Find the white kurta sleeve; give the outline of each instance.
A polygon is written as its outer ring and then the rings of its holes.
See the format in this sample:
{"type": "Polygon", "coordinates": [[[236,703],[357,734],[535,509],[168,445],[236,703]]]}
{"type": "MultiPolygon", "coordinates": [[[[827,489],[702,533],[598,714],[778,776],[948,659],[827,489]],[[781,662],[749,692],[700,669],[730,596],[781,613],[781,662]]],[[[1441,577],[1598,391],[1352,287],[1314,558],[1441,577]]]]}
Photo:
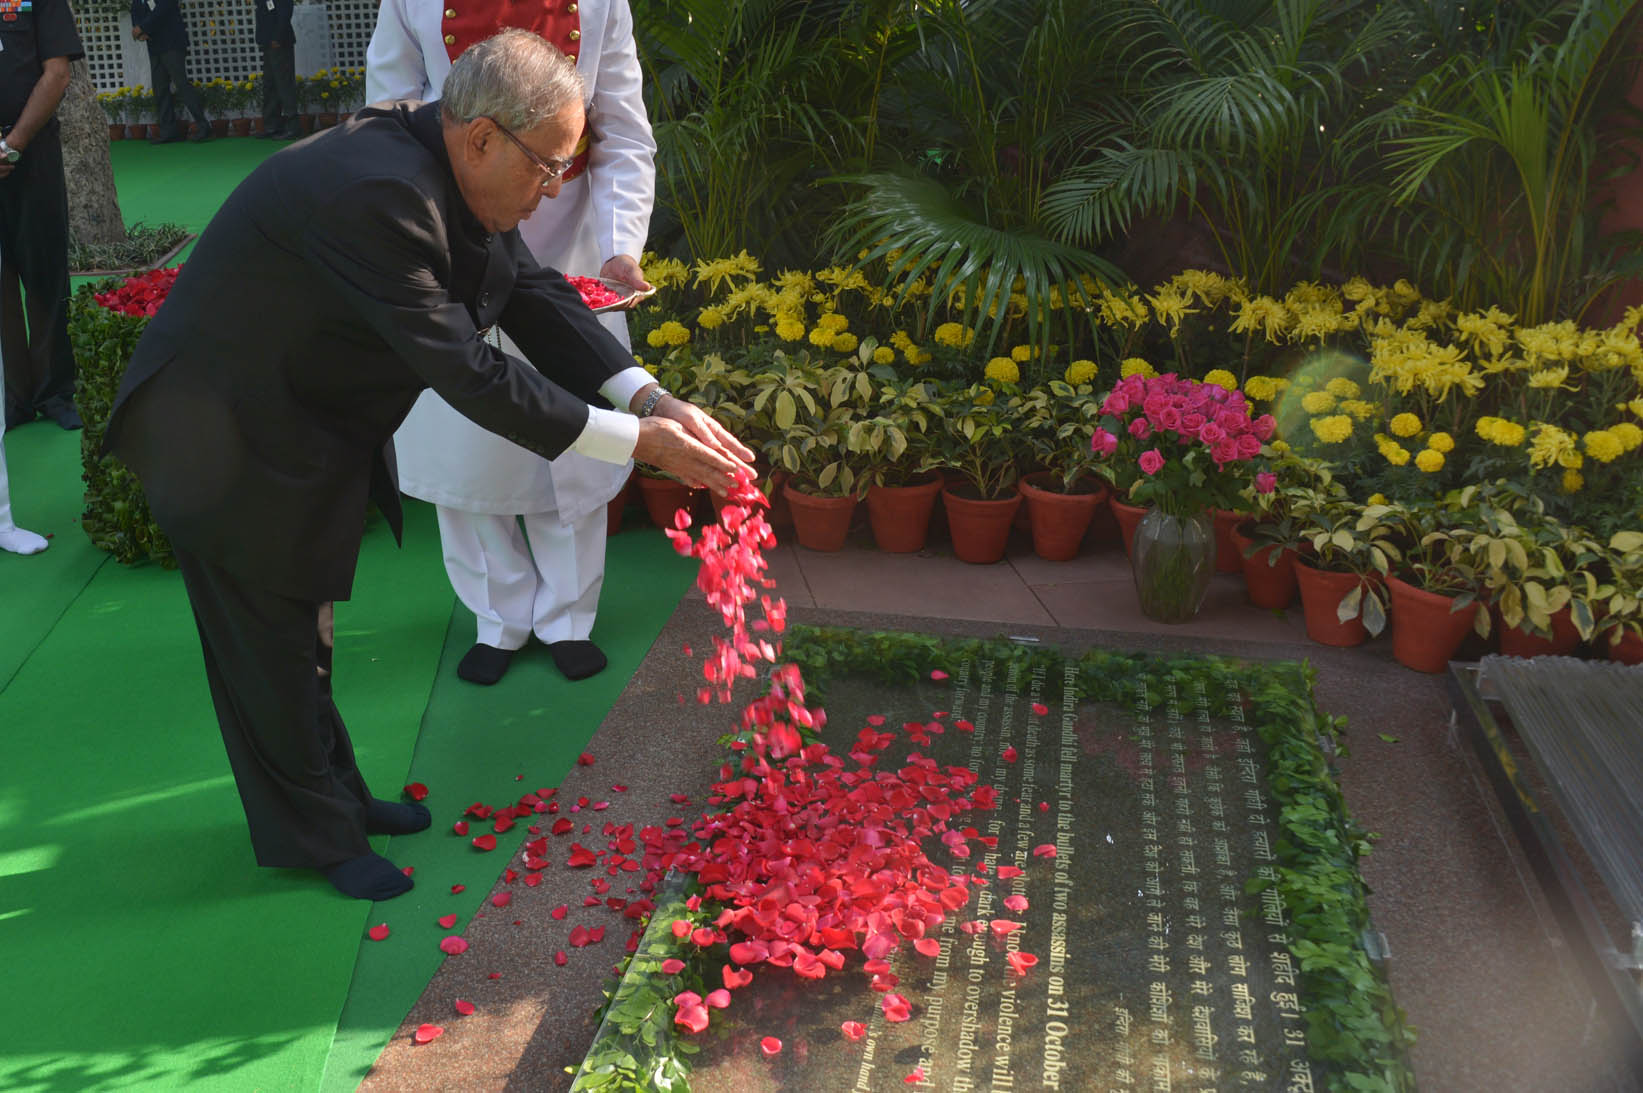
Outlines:
{"type": "Polygon", "coordinates": [[[437,96],[431,93],[426,62],[413,23],[416,18],[439,18],[439,11],[415,0],[382,0],[375,28],[367,48],[366,65],[366,102],[371,103],[402,99],[428,100],[437,96]]]}
{"type": "Polygon", "coordinates": [[[589,152],[589,175],[592,185],[593,218],[602,261],[623,253],[638,259],[646,241],[655,192],[654,152],[656,148],[642,94],[642,74],[635,46],[632,17],[627,0],[613,0],[608,6],[603,42],[593,94],[588,111],[588,125],[593,138],[589,152]]]}

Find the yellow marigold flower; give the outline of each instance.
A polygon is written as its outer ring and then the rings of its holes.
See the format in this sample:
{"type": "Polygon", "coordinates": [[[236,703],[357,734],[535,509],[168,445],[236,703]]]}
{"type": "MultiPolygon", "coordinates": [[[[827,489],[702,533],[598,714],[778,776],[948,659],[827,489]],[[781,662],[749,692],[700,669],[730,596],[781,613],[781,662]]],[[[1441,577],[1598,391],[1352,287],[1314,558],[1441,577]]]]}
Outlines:
{"type": "Polygon", "coordinates": [[[725,321],[724,311],[718,307],[710,306],[700,309],[697,318],[697,325],[705,329],[715,329],[721,326],[725,321]]]}
{"type": "Polygon", "coordinates": [[[1086,359],[1080,359],[1070,363],[1064,374],[1065,381],[1074,386],[1090,382],[1097,375],[1097,367],[1094,362],[1086,359]]]}
{"type": "Polygon", "coordinates": [[[1036,356],[1036,350],[1032,347],[1023,345],[1019,345],[1012,348],[1010,352],[1010,358],[1017,363],[1024,363],[1031,360],[1036,356]]]}
{"type": "Polygon", "coordinates": [[[1584,478],[1578,470],[1572,469],[1566,469],[1562,474],[1560,486],[1563,493],[1572,494],[1580,491],[1584,485],[1584,478]]]}
{"type": "Polygon", "coordinates": [[[1426,473],[1433,473],[1439,470],[1444,466],[1445,458],[1443,454],[1431,448],[1423,448],[1414,458],[1415,464],[1418,469],[1426,473]]]}
{"type": "Polygon", "coordinates": [[[1324,390],[1340,399],[1356,399],[1361,395],[1361,389],[1357,383],[1346,377],[1333,377],[1325,385],[1324,390]]]}
{"type": "Polygon", "coordinates": [[[1643,429],[1629,422],[1622,422],[1609,427],[1608,431],[1622,442],[1623,451],[1629,452],[1636,449],[1643,444],[1643,429]]]}
{"type": "Polygon", "coordinates": [[[648,373],[654,376],[658,373],[657,365],[644,362],[641,358],[635,357],[636,362],[643,366],[648,373]]]}
{"type": "Polygon", "coordinates": [[[975,396],[975,401],[978,405],[987,406],[992,405],[994,398],[994,392],[989,389],[984,389],[975,396]]]}
{"type": "Polygon", "coordinates": [[[1301,400],[1301,408],[1310,414],[1325,414],[1335,409],[1337,400],[1335,396],[1326,391],[1312,391],[1303,396],[1301,400]]]}
{"type": "Polygon", "coordinates": [[[1582,439],[1585,454],[1601,463],[1609,463],[1624,453],[1626,449],[1619,437],[1609,430],[1594,430],[1586,433],[1582,439]]]}
{"type": "Polygon", "coordinates": [[[1370,495],[1366,502],[1371,505],[1388,504],[1388,499],[1384,493],[1377,492],[1370,495]]]}
{"type": "Polygon", "coordinates": [[[820,348],[831,348],[838,335],[833,331],[823,326],[818,323],[808,334],[808,342],[820,348]]]}
{"type": "Polygon", "coordinates": [[[889,343],[896,348],[905,351],[913,345],[911,338],[904,330],[898,330],[890,335],[889,343]]]}
{"type": "Polygon", "coordinates": [[[1350,414],[1360,421],[1367,420],[1377,414],[1379,408],[1373,403],[1360,399],[1344,399],[1338,404],[1338,409],[1342,412],[1350,414]]]}
{"type": "Polygon", "coordinates": [[[1147,378],[1155,377],[1157,373],[1148,362],[1140,358],[1127,358],[1121,362],[1121,377],[1125,378],[1137,374],[1147,378]]]}
{"type": "Polygon", "coordinates": [[[1020,378],[1020,373],[1016,362],[1006,357],[993,357],[986,365],[984,375],[989,381],[1003,383],[1018,383],[1020,378]]]}
{"type": "Polygon", "coordinates": [[[1437,452],[1446,454],[1454,449],[1455,443],[1450,433],[1439,431],[1431,434],[1427,441],[1427,446],[1437,452]]]}
{"type": "Polygon", "coordinates": [[[885,365],[893,363],[895,359],[895,352],[890,346],[880,345],[873,350],[872,359],[875,364],[885,365]]]}
{"type": "Polygon", "coordinates": [[[1219,386],[1228,391],[1236,390],[1238,385],[1236,376],[1228,370],[1218,368],[1210,371],[1203,377],[1203,382],[1219,386]]]}
{"type": "Polygon", "coordinates": [[[1244,392],[1249,398],[1265,401],[1271,400],[1277,396],[1279,389],[1279,384],[1274,378],[1266,376],[1252,376],[1244,383],[1244,392]]]}
{"type": "Polygon", "coordinates": [[[690,332],[686,327],[674,320],[667,320],[647,335],[647,343],[653,347],[674,346],[681,346],[688,343],[690,339],[690,332]]]}
{"type": "Polygon", "coordinates": [[[1352,435],[1353,422],[1350,416],[1342,414],[1311,418],[1310,427],[1319,440],[1327,444],[1341,443],[1352,435]]]}
{"type": "Polygon", "coordinates": [[[956,322],[947,322],[939,325],[934,332],[933,339],[939,345],[957,348],[963,348],[969,346],[973,340],[974,334],[973,330],[963,324],[956,322]]]}
{"type": "Polygon", "coordinates": [[[853,352],[857,347],[859,343],[857,336],[852,333],[845,332],[834,335],[831,348],[837,351],[845,353],[853,352]]]}
{"type": "Polygon", "coordinates": [[[909,364],[916,366],[928,363],[932,358],[932,354],[918,346],[914,345],[904,350],[904,354],[909,364]]]}
{"type": "Polygon", "coordinates": [[[1380,453],[1392,466],[1403,466],[1409,462],[1410,454],[1404,447],[1387,437],[1384,442],[1378,445],[1380,453]]]}
{"type": "Polygon", "coordinates": [[[1527,430],[1523,425],[1503,419],[1498,424],[1491,439],[1496,445],[1506,447],[1518,447],[1523,444],[1527,436],[1527,430]]]}
{"type": "Polygon", "coordinates": [[[815,326],[835,334],[845,332],[849,326],[848,317],[838,312],[829,312],[818,316],[815,326]]]}
{"type": "Polygon", "coordinates": [[[1389,423],[1392,433],[1400,437],[1410,437],[1419,433],[1422,428],[1422,423],[1417,415],[1407,412],[1401,412],[1393,417],[1389,423]]]}
{"type": "Polygon", "coordinates": [[[791,342],[800,340],[805,337],[806,331],[804,324],[797,319],[789,317],[782,317],[776,321],[774,329],[778,337],[785,341],[791,342]]]}
{"type": "Polygon", "coordinates": [[[1643,418],[1643,397],[1637,399],[1633,399],[1623,405],[1639,418],[1643,418]]]}

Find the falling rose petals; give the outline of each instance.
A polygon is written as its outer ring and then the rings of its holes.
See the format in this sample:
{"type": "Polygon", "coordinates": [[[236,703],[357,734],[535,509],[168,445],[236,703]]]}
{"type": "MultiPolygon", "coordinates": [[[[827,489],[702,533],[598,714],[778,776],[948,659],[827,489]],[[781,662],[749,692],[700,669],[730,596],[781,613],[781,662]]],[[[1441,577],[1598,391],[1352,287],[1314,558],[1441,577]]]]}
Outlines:
{"type": "Polygon", "coordinates": [[[508,905],[511,901],[512,897],[509,892],[504,891],[493,894],[490,900],[493,906],[500,908],[508,905]]]}
{"type": "Polygon", "coordinates": [[[948,672],[940,669],[932,669],[929,674],[930,679],[936,681],[943,681],[949,678],[948,672]]]}
{"type": "Polygon", "coordinates": [[[881,1007],[886,1020],[895,1023],[907,1021],[911,1015],[911,1007],[907,999],[899,993],[886,993],[881,1002],[881,1007]]]}
{"type": "Polygon", "coordinates": [[[684,992],[674,1000],[677,1007],[674,1023],[693,1033],[700,1033],[708,1027],[710,1020],[707,1009],[699,997],[692,992],[684,992]]]}
{"type": "Polygon", "coordinates": [[[848,1020],[841,1023],[841,1031],[845,1038],[853,1042],[861,1040],[866,1035],[866,1026],[859,1021],[848,1020]]]}
{"type": "Polygon", "coordinates": [[[1018,867],[1006,865],[1001,865],[997,867],[996,874],[999,880],[1006,880],[1023,875],[1023,870],[1018,867]]]}
{"type": "Polygon", "coordinates": [[[452,829],[455,834],[459,836],[466,836],[469,831],[469,823],[465,820],[459,820],[452,824],[452,829]]]}
{"type": "Polygon", "coordinates": [[[1012,745],[1005,748],[1002,753],[1002,757],[1005,762],[1012,763],[1016,762],[1018,754],[1016,748],[1012,745]]]}
{"type": "Polygon", "coordinates": [[[1005,937],[1022,927],[1022,923],[1006,919],[994,919],[990,924],[990,928],[993,934],[998,937],[1005,937]]]}
{"type": "Polygon", "coordinates": [[[441,928],[446,929],[452,928],[458,922],[458,915],[454,913],[439,917],[437,921],[441,928]]]}
{"type": "Polygon", "coordinates": [[[670,794],[670,801],[675,804],[688,804],[691,798],[686,794],[678,793],[670,794]]]}
{"type": "Polygon", "coordinates": [[[1033,848],[1032,852],[1035,857],[1052,858],[1057,856],[1056,847],[1052,844],[1041,844],[1033,848]]]}
{"type": "Polygon", "coordinates": [[[578,925],[572,929],[569,938],[569,942],[572,947],[584,947],[589,944],[590,932],[586,926],[578,925]]]}
{"type": "Polygon", "coordinates": [[[403,787],[402,793],[414,801],[422,801],[427,797],[429,792],[428,788],[425,784],[418,782],[414,782],[403,787]]]}
{"type": "Polygon", "coordinates": [[[694,928],[689,920],[681,919],[676,919],[670,925],[670,931],[676,939],[682,939],[690,935],[694,928]]]}
{"type": "Polygon", "coordinates": [[[1046,716],[1049,712],[1047,705],[1035,702],[1031,706],[1032,713],[1041,717],[1046,716]]]}
{"type": "Polygon", "coordinates": [[[556,920],[563,920],[568,912],[568,904],[562,904],[550,911],[550,916],[556,920]]]}
{"type": "Polygon", "coordinates": [[[1003,900],[1004,907],[1014,912],[1020,912],[1026,910],[1029,905],[1028,899],[1024,896],[1018,894],[1007,897],[1003,900]]]}
{"type": "Polygon", "coordinates": [[[1033,954],[1022,952],[1010,952],[1006,954],[1006,959],[1012,971],[1017,975],[1024,975],[1026,971],[1038,963],[1038,958],[1033,954]]]}
{"type": "Polygon", "coordinates": [[[773,1057],[779,1054],[783,1048],[783,1043],[779,1038],[772,1036],[765,1036],[760,1041],[760,1048],[763,1054],[767,1057],[773,1057]]]}
{"type": "Polygon", "coordinates": [[[971,733],[975,732],[975,727],[973,723],[966,719],[958,719],[953,723],[961,732],[971,733]]]}
{"type": "Polygon", "coordinates": [[[986,923],[980,920],[972,920],[961,923],[959,928],[964,932],[968,934],[978,934],[986,928],[986,923]]]}
{"type": "Polygon", "coordinates": [[[473,846],[478,850],[484,852],[488,852],[494,850],[497,844],[497,840],[495,834],[487,834],[476,837],[471,840],[473,846]]]}
{"type": "Polygon", "coordinates": [[[422,1024],[415,1031],[412,1038],[414,1043],[420,1045],[428,1043],[442,1035],[445,1030],[440,1026],[432,1024],[422,1024]]]}
{"type": "Polygon", "coordinates": [[[475,1005],[471,1002],[459,999],[454,1002],[454,1009],[459,1015],[466,1016],[472,1015],[476,1010],[475,1005]]]}
{"type": "Polygon", "coordinates": [[[374,941],[381,941],[389,937],[391,932],[387,924],[380,924],[370,928],[367,932],[367,936],[374,941]]]}
{"type": "Polygon", "coordinates": [[[676,958],[669,958],[660,964],[660,969],[664,974],[673,975],[678,973],[684,969],[686,965],[683,961],[676,958]]]}
{"type": "Polygon", "coordinates": [[[914,949],[920,954],[927,957],[936,957],[940,951],[940,943],[935,938],[925,937],[914,941],[914,949]]]}
{"type": "Polygon", "coordinates": [[[439,948],[448,955],[460,955],[468,949],[469,943],[463,938],[459,936],[448,936],[441,939],[439,948]]]}
{"type": "Polygon", "coordinates": [[[709,993],[703,1000],[704,1004],[710,1008],[725,1009],[731,1004],[731,994],[727,989],[719,988],[709,993]]]}

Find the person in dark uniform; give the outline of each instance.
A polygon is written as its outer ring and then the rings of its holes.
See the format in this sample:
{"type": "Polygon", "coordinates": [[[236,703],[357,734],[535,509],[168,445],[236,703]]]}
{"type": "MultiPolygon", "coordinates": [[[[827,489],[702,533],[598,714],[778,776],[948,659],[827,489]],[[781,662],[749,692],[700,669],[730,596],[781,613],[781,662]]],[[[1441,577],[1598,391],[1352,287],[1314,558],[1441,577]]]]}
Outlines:
{"type": "Polygon", "coordinates": [[[182,139],[187,127],[179,120],[172,87],[197,122],[197,131],[188,135],[191,141],[199,142],[211,139],[210,125],[200,93],[188,79],[186,72],[186,55],[190,43],[187,28],[176,0],[131,0],[132,38],[147,42],[160,133],[150,137],[150,143],[167,143],[182,139]]]}
{"type": "Polygon", "coordinates": [[[430,824],[425,807],[373,798],[362,779],[331,689],[332,602],[349,596],[369,499],[398,536],[402,522],[389,441],[422,390],[431,387],[471,420],[551,460],[569,449],[615,464],[634,457],[722,495],[753,454],[703,412],[663,391],[599,322],[562,274],[538,266],[515,230],[543,199],[555,196],[584,126],[583,87],[573,64],[535,33],[510,29],[471,47],[455,62],[438,103],[383,103],[268,158],[232,193],[207,228],[135,350],[110,417],[106,445],[139,475],[155,518],[171,539],[200,634],[208,681],[259,865],[319,870],[347,896],[384,900],[410,889],[412,880],[368,846],[369,834],[418,832],[430,824]],[[506,331],[525,359],[505,354],[488,338],[494,325],[506,331]],[[265,305],[249,314],[222,304],[253,293],[265,305]]]}
{"type": "Polygon", "coordinates": [[[296,139],[301,136],[297,121],[298,109],[294,56],[294,34],[292,26],[293,0],[252,0],[255,12],[255,39],[261,51],[264,131],[258,136],[275,139],[296,139]]]}
{"type": "Polygon", "coordinates": [[[0,265],[16,272],[26,294],[26,352],[14,342],[6,363],[4,413],[7,426],[16,427],[44,414],[68,429],[81,425],[73,404],[75,367],[67,326],[69,290],[67,193],[56,110],[70,79],[70,63],[84,55],[68,0],[0,0],[0,265]]]}

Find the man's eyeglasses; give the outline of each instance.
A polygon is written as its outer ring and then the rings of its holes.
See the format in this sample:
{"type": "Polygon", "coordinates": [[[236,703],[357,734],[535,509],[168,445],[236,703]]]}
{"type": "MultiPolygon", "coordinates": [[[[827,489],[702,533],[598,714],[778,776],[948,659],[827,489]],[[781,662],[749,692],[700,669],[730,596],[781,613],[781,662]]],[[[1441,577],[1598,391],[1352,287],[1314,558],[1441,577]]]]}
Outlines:
{"type": "Polygon", "coordinates": [[[553,160],[544,160],[523,143],[517,136],[493,117],[486,115],[480,115],[490,122],[542,171],[544,176],[538,184],[544,190],[557,181],[569,170],[573,163],[573,158],[557,158],[553,160]]]}

